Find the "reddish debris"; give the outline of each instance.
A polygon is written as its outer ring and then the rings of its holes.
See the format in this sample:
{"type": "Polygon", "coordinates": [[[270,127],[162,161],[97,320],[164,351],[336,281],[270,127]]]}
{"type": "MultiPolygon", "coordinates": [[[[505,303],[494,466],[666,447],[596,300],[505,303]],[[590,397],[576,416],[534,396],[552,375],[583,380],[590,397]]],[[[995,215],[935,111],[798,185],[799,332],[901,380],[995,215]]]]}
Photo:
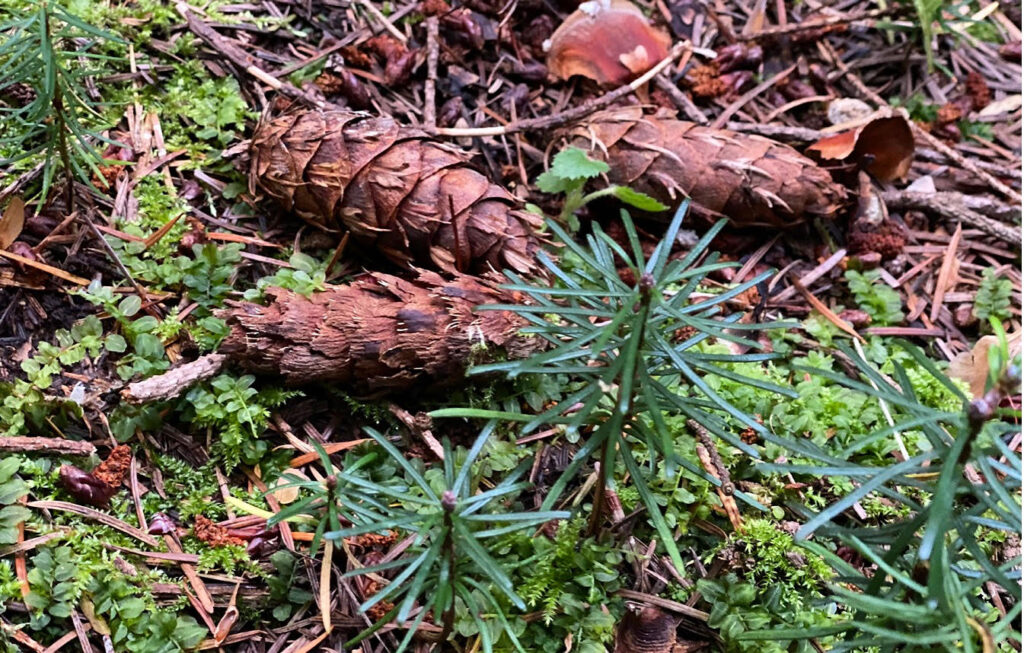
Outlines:
{"type": "Polygon", "coordinates": [[[1019,63],[1022,57],[1021,40],[1016,40],[1003,44],[999,49],[999,55],[1005,60],[1019,63]]]}
{"type": "Polygon", "coordinates": [[[864,311],[856,309],[845,309],[839,315],[840,319],[849,323],[856,328],[862,328],[868,326],[871,322],[871,316],[864,311]]]}
{"type": "Polygon", "coordinates": [[[886,218],[879,223],[867,220],[857,220],[851,225],[847,235],[847,244],[852,254],[859,254],[869,252],[877,252],[883,260],[890,260],[901,253],[907,242],[907,232],[901,223],[890,218],[886,218]]]}
{"type": "Polygon", "coordinates": [[[970,99],[972,103],[972,107],[974,111],[978,111],[989,105],[992,99],[992,94],[990,89],[983,76],[975,71],[971,71],[964,82],[966,94],[970,99]]]}
{"type": "Polygon", "coordinates": [[[211,520],[202,515],[195,516],[195,523],[193,527],[193,534],[201,541],[213,547],[218,547],[230,545],[245,546],[246,542],[242,539],[231,535],[227,528],[218,525],[211,520]]]}
{"type": "Polygon", "coordinates": [[[132,458],[132,452],[130,447],[126,445],[118,445],[111,451],[106,460],[96,467],[92,472],[93,476],[115,488],[119,487],[127,476],[132,458]]]}

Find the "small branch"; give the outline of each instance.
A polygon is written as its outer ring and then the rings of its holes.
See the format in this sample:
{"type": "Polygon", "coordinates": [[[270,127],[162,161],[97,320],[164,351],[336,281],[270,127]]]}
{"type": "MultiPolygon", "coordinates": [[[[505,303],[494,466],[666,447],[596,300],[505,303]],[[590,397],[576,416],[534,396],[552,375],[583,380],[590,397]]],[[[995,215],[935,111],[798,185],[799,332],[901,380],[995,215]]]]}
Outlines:
{"type": "Polygon", "coordinates": [[[390,34],[403,43],[407,43],[407,37],[399,30],[395,26],[375,5],[371,0],[360,0],[359,4],[365,8],[390,34]]]}
{"type": "Polygon", "coordinates": [[[851,14],[836,15],[799,23],[767,28],[751,34],[740,34],[736,36],[737,40],[744,41],[765,40],[807,31],[815,30],[840,25],[859,23],[898,13],[900,7],[870,10],[851,14]]]}
{"type": "Polygon", "coordinates": [[[672,82],[664,72],[654,78],[654,82],[657,88],[668,95],[678,107],[681,110],[686,114],[687,118],[699,124],[703,125],[708,123],[708,119],[685,93],[680,90],[677,85],[672,82]]]}
{"type": "MultiPolygon", "coordinates": [[[[977,197],[971,197],[953,192],[921,193],[896,190],[898,191],[882,191],[881,196],[888,209],[903,210],[910,209],[927,211],[947,219],[957,221],[978,229],[994,237],[1019,247],[1022,243],[1021,229],[985,216],[981,212],[1004,216],[1011,220],[1013,216],[999,210],[996,204],[977,197]]],[[[1020,219],[1020,211],[1010,209],[1011,213],[1016,213],[1016,219],[1020,219]]]]}
{"type": "Polygon", "coordinates": [[[423,122],[429,130],[436,129],[436,83],[438,71],[439,45],[439,20],[436,15],[427,17],[426,21],[427,37],[427,76],[424,87],[424,105],[423,122]]]}
{"type": "Polygon", "coordinates": [[[89,456],[96,452],[95,446],[89,441],[77,441],[60,438],[21,436],[0,438],[0,453],[39,453],[59,455],[89,456]]]}
{"type": "Polygon", "coordinates": [[[237,67],[271,88],[287,96],[304,102],[315,108],[323,108],[325,103],[291,84],[275,78],[270,74],[252,64],[253,58],[240,48],[224,39],[219,33],[196,16],[185,2],[177,2],[175,6],[177,11],[184,17],[191,32],[237,67]]]}
{"type": "Polygon", "coordinates": [[[439,128],[432,131],[434,135],[454,137],[476,137],[497,136],[531,130],[547,130],[574,122],[594,112],[635,91],[654,78],[680,56],[691,48],[690,43],[678,43],[667,56],[643,75],[630,83],[574,108],[548,116],[514,121],[506,125],[491,127],[469,128],[439,128]]]}
{"type": "Polygon", "coordinates": [[[196,360],[165,372],[165,373],[132,383],[122,393],[122,398],[131,403],[140,403],[167,400],[177,397],[194,384],[211,377],[220,372],[227,362],[227,356],[213,353],[202,356],[196,360]]]}

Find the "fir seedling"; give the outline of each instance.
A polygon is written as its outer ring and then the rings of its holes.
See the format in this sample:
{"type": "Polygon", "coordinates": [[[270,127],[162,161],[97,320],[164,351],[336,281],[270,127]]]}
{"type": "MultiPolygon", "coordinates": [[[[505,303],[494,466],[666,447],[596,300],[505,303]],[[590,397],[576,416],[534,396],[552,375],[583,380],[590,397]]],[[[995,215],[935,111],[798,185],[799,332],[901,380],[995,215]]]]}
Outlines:
{"type": "MultiPolygon", "coordinates": [[[[722,363],[753,362],[774,359],[774,354],[756,353],[740,355],[699,353],[697,345],[711,338],[739,343],[759,350],[760,344],[739,334],[784,325],[780,323],[740,324],[740,314],[722,317],[725,303],[769,277],[768,271],[712,297],[692,297],[708,273],[737,264],[718,262],[718,254],[707,254],[707,246],[724,225],[724,220],[711,229],[684,258],[670,259],[669,255],[688,205],[684,201],[651,257],[645,256],[633,223],[624,211],[622,218],[631,248],[628,252],[596,226],[584,245],[578,243],[555,222],[548,225],[579,265],[565,268],[541,253],[540,259],[558,282],[554,287],[533,285],[506,271],[513,283],[504,288],[525,294],[530,304],[484,306],[480,310],[515,310],[533,325],[525,330],[548,341],[550,348],[530,358],[476,367],[470,373],[505,372],[510,378],[525,374],[566,375],[580,388],[537,416],[475,409],[445,409],[433,412],[433,416],[498,418],[524,422],[523,434],[547,424],[563,424],[570,438],[586,434],[585,443],[546,497],[542,509],[551,509],[583,464],[597,455],[601,469],[595,489],[590,531],[595,534],[603,524],[605,491],[613,486],[617,465],[621,461],[634,483],[664,546],[680,571],[684,567],[670,529],[632,449],[643,442],[652,461],[663,456],[668,475],[679,465],[717,485],[722,483],[674,452],[674,434],[665,421],[668,416],[691,418],[728,443],[756,459],[759,452],[738,437],[728,418],[772,442],[777,438],[762,425],[727,402],[704,380],[708,374],[735,380],[786,396],[796,396],[790,389],[734,373],[722,363]],[[628,284],[619,277],[618,266],[628,266],[636,283],[628,284]]],[[[757,506],[751,498],[737,491],[736,496],[757,506]]]]}
{"type": "Polygon", "coordinates": [[[848,633],[838,651],[872,647],[891,652],[913,644],[915,650],[980,651],[994,650],[984,642],[1021,641],[1019,626],[1021,597],[1019,548],[995,557],[985,542],[1021,532],[1021,459],[1010,445],[1021,411],[999,407],[1003,397],[1020,391],[1020,359],[1010,360],[1004,338],[1002,347],[993,347],[989,388],[981,398],[970,400],[913,345],[898,341],[918,364],[965,403],[962,411],[941,411],[921,403],[906,372],[897,364],[894,369],[895,384],[880,374],[873,366],[851,349],[840,347],[857,365],[862,378],[855,380],[821,368],[796,368],[884,401],[902,414],[902,420],[859,440],[838,455],[800,451],[815,464],[765,464],[763,470],[854,479],[853,490],[819,512],[795,505],[808,519],[797,533],[798,540],[813,535],[836,537],[864,561],[856,567],[815,541],[805,545],[829,561],[838,574],[833,590],[835,600],[853,612],[852,620],[799,632],[774,630],[746,634],[751,639],[783,639],[848,633]],[[928,444],[905,460],[878,467],[849,463],[849,456],[875,442],[912,429],[922,433],[928,444]],[[882,496],[906,510],[883,526],[860,523],[844,514],[870,495],[882,496]],[[1003,615],[995,611],[990,594],[995,590],[1010,598],[1013,605],[1003,615]]]}
{"type": "MultiPolygon", "coordinates": [[[[497,502],[507,500],[529,487],[529,483],[517,480],[527,470],[524,465],[490,489],[478,493],[473,477],[473,465],[495,428],[493,421],[482,430],[460,466],[454,465],[455,454],[446,441],[444,449],[444,490],[438,494],[425,479],[384,436],[367,427],[366,431],[403,468],[422,494],[399,493],[376,484],[365,484],[367,488],[380,495],[390,494],[400,501],[419,506],[416,510],[389,511],[366,520],[360,525],[328,533],[326,537],[338,539],[359,534],[397,529],[410,532],[415,539],[398,560],[347,572],[348,577],[401,570],[384,589],[364,601],[359,610],[366,611],[386,599],[396,604],[376,625],[381,626],[393,618],[404,624],[417,608],[418,613],[397,651],[405,650],[418,626],[431,611],[442,626],[441,640],[445,641],[453,631],[457,599],[462,601],[478,627],[483,650],[488,653],[493,650],[492,634],[482,615],[493,611],[513,645],[523,652],[506,617],[502,601],[510,602],[521,610],[526,608],[502,566],[495,560],[489,546],[495,537],[538,526],[548,521],[569,518],[569,513],[560,511],[494,512],[497,502]]],[[[371,628],[348,644],[353,645],[370,634],[371,628]]]]}
{"type": "Polygon", "coordinates": [[[115,143],[89,127],[89,123],[101,119],[97,103],[91,100],[86,89],[86,80],[96,74],[98,67],[116,58],[95,51],[99,42],[122,42],[118,37],[88,24],[52,0],[45,0],[0,25],[0,115],[4,116],[0,133],[0,146],[13,154],[0,161],[0,165],[8,165],[42,153],[43,159],[41,197],[46,199],[58,169],[65,173],[69,207],[73,196],[73,182],[75,178],[90,186],[92,175],[102,179],[98,166],[104,160],[96,142],[115,143]]]}
{"type": "Polygon", "coordinates": [[[379,604],[394,604],[376,624],[345,645],[349,648],[394,620],[401,624],[413,619],[396,652],[406,650],[418,627],[431,612],[442,628],[442,642],[453,632],[457,601],[465,606],[478,627],[484,652],[493,651],[492,632],[483,616],[493,612],[515,649],[522,650],[505,615],[505,603],[526,609],[504,569],[489,548],[495,537],[533,528],[548,521],[569,518],[568,512],[552,511],[526,512],[497,512],[494,508],[531,486],[518,478],[527,470],[524,465],[490,489],[478,492],[472,468],[496,426],[492,422],[481,432],[459,466],[455,464],[456,452],[445,442],[443,470],[444,489],[438,492],[386,437],[369,427],[364,430],[402,470],[416,487],[398,487],[369,480],[361,471],[379,456],[378,452],[369,453],[341,471],[335,468],[321,448],[321,459],[329,475],[322,481],[291,480],[276,488],[295,486],[311,490],[312,494],[281,511],[270,521],[274,523],[312,514],[317,524],[313,547],[314,551],[322,537],[334,541],[369,533],[406,532],[412,542],[397,559],[378,565],[359,568],[346,573],[345,577],[379,574],[394,575],[385,587],[358,606],[365,613],[379,604]],[[342,521],[352,525],[342,529],[342,521]]]}

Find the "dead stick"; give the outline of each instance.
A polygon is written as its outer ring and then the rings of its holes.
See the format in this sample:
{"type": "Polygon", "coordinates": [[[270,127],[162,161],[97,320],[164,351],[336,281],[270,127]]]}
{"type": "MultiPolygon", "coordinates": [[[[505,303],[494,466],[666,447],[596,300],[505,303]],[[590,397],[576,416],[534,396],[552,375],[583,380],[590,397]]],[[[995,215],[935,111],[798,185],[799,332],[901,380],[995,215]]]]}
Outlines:
{"type": "Polygon", "coordinates": [[[961,194],[950,192],[928,193],[919,193],[904,191],[883,191],[881,196],[887,207],[891,209],[902,210],[911,209],[928,211],[947,219],[962,222],[999,239],[1019,247],[1022,243],[1022,235],[1020,229],[985,216],[970,207],[961,194]]]}
{"type": "Polygon", "coordinates": [[[574,108],[548,116],[514,121],[506,125],[491,127],[469,128],[439,128],[432,131],[435,135],[455,137],[476,137],[497,136],[531,130],[546,130],[574,122],[594,112],[635,91],[651,80],[691,47],[687,41],[676,45],[669,55],[640,77],[630,83],[574,108]]]}
{"type": "Polygon", "coordinates": [[[95,446],[90,442],[69,440],[60,438],[21,436],[0,438],[0,452],[7,453],[40,453],[62,455],[89,456],[96,452],[95,446]]]}
{"type": "Polygon", "coordinates": [[[323,108],[326,104],[291,84],[275,78],[270,74],[252,64],[252,57],[239,47],[226,41],[218,32],[197,17],[186,3],[180,1],[175,5],[177,10],[185,19],[190,31],[233,64],[267,86],[285,95],[302,101],[316,108],[323,108]]]}
{"type": "Polygon", "coordinates": [[[138,403],[167,400],[177,397],[194,384],[211,377],[220,372],[228,360],[226,355],[213,353],[202,356],[194,361],[187,363],[162,374],[130,384],[122,393],[123,398],[132,403],[138,403]]]}
{"type": "Polygon", "coordinates": [[[796,33],[840,25],[858,23],[898,13],[899,7],[870,10],[853,14],[838,15],[799,23],[767,28],[753,34],[741,34],[736,36],[737,40],[744,41],[762,40],[784,36],[796,33]]]}
{"type": "Polygon", "coordinates": [[[437,127],[436,120],[436,82],[438,71],[439,45],[439,20],[437,16],[430,16],[426,19],[427,37],[427,76],[424,86],[424,123],[429,130],[437,127]]]}
{"type": "Polygon", "coordinates": [[[721,129],[734,114],[749,102],[766,90],[774,86],[789,76],[796,68],[798,64],[794,64],[789,67],[779,72],[769,79],[759,84],[746,93],[731,104],[711,123],[710,127],[714,129],[721,129]]]}

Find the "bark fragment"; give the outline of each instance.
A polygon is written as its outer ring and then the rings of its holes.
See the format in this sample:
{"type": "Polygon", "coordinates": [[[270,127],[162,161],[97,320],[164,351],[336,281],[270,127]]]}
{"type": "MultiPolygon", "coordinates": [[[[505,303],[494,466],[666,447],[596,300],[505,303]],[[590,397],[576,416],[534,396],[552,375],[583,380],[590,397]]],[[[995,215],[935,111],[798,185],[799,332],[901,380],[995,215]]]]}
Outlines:
{"type": "Polygon", "coordinates": [[[368,274],[345,286],[337,286],[308,298],[279,288],[267,291],[273,300],[266,306],[242,302],[222,314],[232,330],[218,351],[251,372],[280,375],[290,385],[335,381],[358,395],[385,395],[422,385],[437,388],[459,383],[470,362],[481,362],[498,356],[523,357],[541,346],[538,340],[517,333],[526,324],[511,311],[474,311],[477,305],[513,301],[509,296],[476,278],[460,275],[448,282],[435,273],[421,271],[414,281],[383,274],[368,274]]]}
{"type": "Polygon", "coordinates": [[[725,217],[739,227],[768,226],[778,228],[793,226],[809,216],[833,217],[842,204],[845,191],[832,180],[828,172],[790,147],[765,138],[705,127],[672,118],[645,116],[639,106],[596,113],[589,122],[571,129],[565,139],[606,161],[610,167],[609,180],[645,193],[674,208],[688,195],[691,199],[691,214],[708,221],[725,217]]]}
{"type": "Polygon", "coordinates": [[[515,198],[468,165],[469,154],[457,148],[430,140],[425,133],[386,117],[376,118],[349,111],[295,111],[259,124],[251,143],[250,188],[259,187],[286,209],[313,224],[328,231],[348,230],[362,244],[374,247],[397,264],[435,266],[448,272],[511,268],[524,273],[534,269],[534,255],[539,245],[534,233],[541,221],[535,216],[517,208],[515,198]]]}

